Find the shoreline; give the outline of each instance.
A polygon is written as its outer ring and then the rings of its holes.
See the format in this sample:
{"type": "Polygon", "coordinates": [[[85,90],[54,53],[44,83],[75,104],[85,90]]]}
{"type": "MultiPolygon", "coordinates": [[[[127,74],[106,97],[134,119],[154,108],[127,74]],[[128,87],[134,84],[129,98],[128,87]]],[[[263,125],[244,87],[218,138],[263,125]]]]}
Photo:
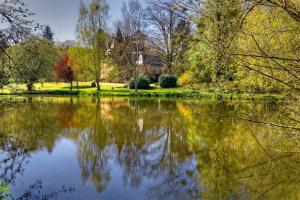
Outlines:
{"type": "MultiPolygon", "coordinates": [[[[124,92],[106,91],[108,90],[100,91],[95,91],[91,92],[72,90],[74,91],[58,90],[48,91],[37,91],[17,93],[1,94],[0,93],[0,97],[13,97],[42,96],[59,96],[63,97],[68,96],[74,96],[74,97],[78,96],[109,97],[138,97],[146,98],[144,97],[153,98],[171,98],[188,99],[186,98],[195,99],[199,99],[222,100],[242,100],[263,101],[282,101],[286,99],[283,95],[277,94],[247,94],[225,93],[220,93],[198,92],[169,92],[147,91],[139,91],[137,94],[133,91],[128,92],[124,92]]],[[[298,96],[293,98],[298,99],[298,96]]]]}

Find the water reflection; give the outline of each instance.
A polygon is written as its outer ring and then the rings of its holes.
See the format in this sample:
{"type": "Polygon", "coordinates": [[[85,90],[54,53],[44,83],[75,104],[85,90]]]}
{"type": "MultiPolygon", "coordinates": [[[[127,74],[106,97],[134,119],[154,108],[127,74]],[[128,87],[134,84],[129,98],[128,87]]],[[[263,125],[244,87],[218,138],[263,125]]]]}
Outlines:
{"type": "MultiPolygon", "coordinates": [[[[160,99],[151,100],[147,99],[108,99],[86,98],[30,98],[24,106],[18,107],[0,115],[1,150],[0,161],[0,179],[10,184],[12,188],[18,188],[18,180],[23,176],[23,172],[34,167],[28,165],[39,152],[48,151],[39,160],[45,161],[44,167],[61,165],[62,174],[68,173],[67,167],[58,161],[59,155],[63,155],[73,147],[61,145],[62,140],[72,141],[74,148],[69,155],[76,155],[80,175],[83,185],[73,182],[75,188],[80,190],[82,194],[91,199],[99,197],[138,199],[244,199],[300,199],[299,175],[300,149],[299,133],[288,130],[221,116],[246,115],[267,121],[271,119],[276,122],[286,122],[280,113],[289,105],[266,103],[193,101],[179,101],[160,99]],[[87,189],[91,182],[96,192],[91,195],[91,190],[87,189]],[[57,159],[49,161],[53,156],[57,159]],[[128,196],[131,191],[133,196],[128,196]]],[[[71,184],[70,177],[59,176],[66,184],[71,184]]],[[[47,182],[51,182],[49,176],[39,177],[47,182]]],[[[66,165],[75,158],[66,156],[66,165]]],[[[58,176],[54,171],[49,171],[50,176],[58,176]]],[[[26,176],[35,176],[34,172],[26,176]]]]}

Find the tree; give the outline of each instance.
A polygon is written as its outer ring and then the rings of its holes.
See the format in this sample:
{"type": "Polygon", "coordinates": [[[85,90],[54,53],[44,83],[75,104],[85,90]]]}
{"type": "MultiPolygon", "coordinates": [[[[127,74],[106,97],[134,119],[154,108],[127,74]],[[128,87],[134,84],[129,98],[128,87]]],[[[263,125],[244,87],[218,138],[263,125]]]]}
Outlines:
{"type": "Polygon", "coordinates": [[[194,17],[197,28],[193,38],[193,40],[189,54],[189,59],[192,64],[194,69],[196,68],[202,75],[201,79],[212,80],[221,91],[224,81],[233,80],[235,76],[235,72],[236,68],[232,60],[237,48],[237,43],[235,39],[236,35],[236,31],[239,27],[242,14],[242,5],[240,0],[208,0],[199,10],[194,17]],[[211,77],[209,79],[206,77],[209,73],[211,77]]]}
{"type": "Polygon", "coordinates": [[[47,25],[43,31],[43,32],[42,34],[44,38],[49,40],[52,41],[54,40],[54,34],[51,29],[49,25],[47,25]]]}
{"type": "MultiPolygon", "coordinates": [[[[7,67],[6,68],[7,62],[7,58],[4,51],[0,51],[0,89],[4,88],[2,87],[9,83],[9,77],[7,67]]],[[[8,47],[7,40],[6,42],[5,37],[4,35],[0,33],[0,45],[2,48],[5,52],[8,47]]]]}
{"type": "MultiPolygon", "coordinates": [[[[33,20],[30,19],[34,14],[26,8],[26,4],[21,0],[6,0],[0,3],[0,15],[1,31],[0,29],[1,40],[5,40],[5,44],[9,45],[9,46],[14,44],[20,41],[19,39],[24,37],[24,36],[29,34],[32,30],[32,29],[36,29],[39,28],[39,24],[34,24],[33,20]]],[[[0,51],[12,62],[14,62],[11,57],[7,52],[7,50],[6,46],[1,45],[4,43],[0,43],[0,51]]]]}
{"type": "Polygon", "coordinates": [[[121,31],[120,27],[118,24],[116,35],[116,40],[117,44],[123,43],[124,41],[123,35],[121,31]]]}
{"type": "Polygon", "coordinates": [[[64,56],[56,65],[56,73],[57,77],[61,79],[70,83],[70,90],[72,90],[73,86],[74,75],[73,68],[71,65],[70,61],[68,56],[64,56]]]}
{"type": "Polygon", "coordinates": [[[176,26],[174,33],[175,39],[175,56],[176,54],[174,61],[174,69],[173,71],[177,74],[181,74],[188,69],[188,62],[186,58],[186,53],[188,52],[190,43],[191,35],[191,27],[189,20],[185,20],[183,17],[178,23],[176,26]]]}
{"type": "Polygon", "coordinates": [[[69,62],[72,67],[72,69],[74,73],[74,79],[76,80],[77,84],[77,88],[79,88],[79,81],[82,80],[86,81],[89,80],[89,66],[92,65],[92,64],[89,58],[89,50],[88,48],[78,47],[72,47],[68,49],[68,52],[69,62]]]}
{"type": "Polygon", "coordinates": [[[9,53],[14,61],[11,67],[11,70],[16,80],[19,80],[27,84],[27,90],[31,91],[34,89],[34,85],[39,79],[44,78],[48,76],[51,69],[55,64],[56,60],[56,52],[52,42],[47,40],[32,36],[21,43],[17,45],[13,46],[9,48],[9,53]]]}
{"type": "Polygon", "coordinates": [[[33,20],[29,20],[31,19],[29,18],[35,14],[31,12],[26,8],[27,5],[22,1],[24,0],[6,0],[3,2],[1,2],[0,7],[0,22],[6,26],[10,26],[15,28],[16,29],[21,30],[24,32],[28,32],[32,28],[36,28],[40,26],[37,24],[33,24],[33,20]]]}
{"type": "Polygon", "coordinates": [[[82,45],[91,49],[90,56],[92,63],[90,67],[90,71],[92,75],[95,79],[97,86],[97,90],[100,91],[101,69],[107,57],[106,51],[107,49],[108,35],[105,30],[106,30],[106,24],[108,16],[109,6],[106,0],[94,0],[87,6],[81,2],[79,13],[79,17],[77,23],[76,31],[78,40],[82,45]]]}
{"type": "Polygon", "coordinates": [[[145,39],[143,32],[145,29],[144,14],[144,10],[139,0],[129,0],[127,4],[124,2],[121,10],[122,12],[122,19],[120,22],[120,27],[122,30],[125,42],[123,46],[122,58],[125,63],[127,67],[128,71],[132,72],[135,82],[135,90],[137,93],[138,87],[138,78],[139,74],[138,65],[138,61],[142,52],[144,50],[144,45],[142,41],[145,39]]]}
{"type": "Polygon", "coordinates": [[[161,0],[159,1],[149,1],[146,17],[147,21],[150,25],[150,31],[152,35],[150,40],[153,48],[156,54],[160,57],[163,62],[164,66],[164,71],[167,73],[175,73],[178,69],[176,71],[175,67],[180,68],[180,67],[175,65],[180,65],[184,54],[187,49],[188,44],[187,44],[190,32],[189,22],[186,21],[176,9],[176,4],[171,0],[161,0]]]}
{"type": "Polygon", "coordinates": [[[5,69],[0,68],[0,89],[4,88],[2,87],[9,84],[9,76],[7,72],[8,71],[3,70],[5,69]]]}

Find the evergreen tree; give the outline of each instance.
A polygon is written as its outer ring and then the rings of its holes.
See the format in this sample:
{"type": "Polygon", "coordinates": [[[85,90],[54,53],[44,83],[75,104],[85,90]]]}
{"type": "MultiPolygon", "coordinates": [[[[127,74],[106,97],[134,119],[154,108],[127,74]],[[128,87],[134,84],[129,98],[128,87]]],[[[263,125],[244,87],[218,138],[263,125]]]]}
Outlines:
{"type": "Polygon", "coordinates": [[[49,25],[47,25],[44,30],[43,33],[43,37],[51,41],[55,40],[54,39],[54,34],[51,29],[49,25]]]}
{"type": "Polygon", "coordinates": [[[118,44],[123,43],[123,36],[119,25],[117,28],[116,39],[116,41],[118,44]]]}

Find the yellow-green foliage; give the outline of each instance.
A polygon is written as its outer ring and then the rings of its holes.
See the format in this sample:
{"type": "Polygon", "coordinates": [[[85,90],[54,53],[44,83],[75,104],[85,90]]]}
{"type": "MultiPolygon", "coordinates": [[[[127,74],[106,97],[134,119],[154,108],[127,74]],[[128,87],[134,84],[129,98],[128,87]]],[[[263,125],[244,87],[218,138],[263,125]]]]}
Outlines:
{"type": "Polygon", "coordinates": [[[300,53],[300,49],[296,48],[300,42],[300,28],[299,23],[294,20],[280,9],[272,8],[267,9],[263,7],[256,7],[249,15],[243,28],[243,32],[238,35],[238,41],[239,47],[238,51],[240,55],[236,58],[238,69],[238,73],[239,81],[243,84],[255,85],[266,90],[280,90],[284,89],[284,84],[280,84],[277,80],[285,82],[290,85],[294,84],[297,80],[294,76],[294,67],[298,65],[294,61],[271,58],[265,58],[265,57],[292,58],[299,58],[300,53]],[[266,77],[269,76],[276,77],[276,80],[266,77]]]}
{"type": "Polygon", "coordinates": [[[179,86],[182,86],[189,85],[197,83],[197,78],[189,71],[187,71],[183,73],[179,78],[177,82],[179,86]]]}

